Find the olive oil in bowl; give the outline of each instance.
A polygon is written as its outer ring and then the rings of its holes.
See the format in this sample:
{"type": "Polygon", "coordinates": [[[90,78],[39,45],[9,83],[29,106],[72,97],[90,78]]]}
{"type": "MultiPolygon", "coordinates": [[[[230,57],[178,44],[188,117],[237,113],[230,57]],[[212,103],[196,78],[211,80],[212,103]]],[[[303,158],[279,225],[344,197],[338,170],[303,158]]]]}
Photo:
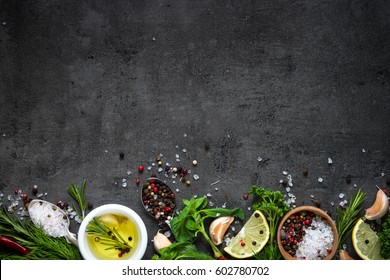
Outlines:
{"type": "MultiPolygon", "coordinates": [[[[89,228],[87,225],[87,243],[93,255],[95,255],[97,259],[111,260],[122,259],[126,259],[130,258],[138,244],[139,240],[138,236],[138,232],[134,222],[127,217],[119,214],[103,214],[97,218],[104,227],[106,233],[94,233],[88,232],[89,228]]],[[[93,219],[90,223],[94,223],[93,219]]]]}
{"type": "Polygon", "coordinates": [[[125,206],[117,204],[105,204],[93,210],[85,217],[80,226],[78,233],[78,245],[83,258],[87,260],[141,260],[146,250],[148,239],[145,224],[139,215],[131,209],[125,206]]]}

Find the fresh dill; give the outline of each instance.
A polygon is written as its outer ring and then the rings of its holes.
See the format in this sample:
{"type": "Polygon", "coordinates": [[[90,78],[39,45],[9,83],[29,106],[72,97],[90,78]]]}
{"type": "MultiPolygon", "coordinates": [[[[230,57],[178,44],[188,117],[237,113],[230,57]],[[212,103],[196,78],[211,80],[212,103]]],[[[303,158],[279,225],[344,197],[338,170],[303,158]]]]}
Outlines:
{"type": "Polygon", "coordinates": [[[68,243],[64,237],[56,238],[46,235],[44,231],[36,226],[29,220],[22,222],[17,216],[12,213],[10,213],[3,207],[0,211],[0,234],[6,236],[10,237],[23,246],[29,249],[29,253],[25,255],[21,255],[15,252],[7,250],[4,248],[0,248],[0,259],[27,260],[78,260],[82,259],[79,251],[77,247],[68,243]]]}

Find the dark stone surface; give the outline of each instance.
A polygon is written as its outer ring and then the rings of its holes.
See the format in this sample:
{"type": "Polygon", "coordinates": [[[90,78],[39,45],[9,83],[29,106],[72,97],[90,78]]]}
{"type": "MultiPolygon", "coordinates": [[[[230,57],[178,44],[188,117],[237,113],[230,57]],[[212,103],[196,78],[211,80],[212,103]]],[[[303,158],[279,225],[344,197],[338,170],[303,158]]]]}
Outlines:
{"type": "MultiPolygon", "coordinates": [[[[285,170],[292,176],[294,185],[290,191],[297,196],[297,205],[310,204],[310,194],[321,201],[323,209],[334,215],[342,191],[348,198],[357,186],[368,192],[365,208],[372,204],[376,190],[374,186],[385,187],[390,174],[390,7],[389,1],[254,1],[43,1],[2,1],[0,7],[0,180],[2,193],[7,196],[16,186],[29,193],[36,184],[49,201],[71,201],[66,189],[73,182],[80,184],[84,177],[87,181],[86,197],[95,207],[108,203],[120,203],[135,209],[146,222],[151,239],[159,228],[141,208],[139,188],[134,183],[137,176],[143,181],[154,172],[163,180],[165,176],[154,168],[138,176],[136,169],[140,163],[148,167],[161,152],[164,160],[176,165],[176,154],[180,155],[180,164],[201,177],[189,187],[166,177],[173,189],[179,188],[178,200],[195,195],[211,194],[210,200],[215,206],[242,207],[248,213],[253,200],[243,200],[242,196],[253,183],[288,193],[279,183],[285,170]],[[121,187],[122,179],[127,179],[127,188],[121,187]],[[191,166],[192,159],[198,160],[198,167],[191,166]],[[307,177],[302,175],[305,168],[309,172],[307,177]],[[328,156],[334,161],[328,166],[328,156]],[[345,182],[349,174],[352,182],[345,182]],[[316,181],[322,176],[323,184],[316,181]]],[[[150,242],[145,258],[150,258],[154,251],[150,242]]],[[[72,222],[73,231],[79,226],[72,222]]]]}

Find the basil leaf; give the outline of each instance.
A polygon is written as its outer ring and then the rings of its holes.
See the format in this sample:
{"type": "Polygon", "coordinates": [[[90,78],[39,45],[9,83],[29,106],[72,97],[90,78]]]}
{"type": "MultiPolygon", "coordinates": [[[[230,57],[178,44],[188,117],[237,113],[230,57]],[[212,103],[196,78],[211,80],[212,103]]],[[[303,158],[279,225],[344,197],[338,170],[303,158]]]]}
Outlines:
{"type": "Polygon", "coordinates": [[[221,208],[214,208],[210,209],[205,209],[201,210],[201,213],[205,214],[207,218],[216,218],[222,216],[235,216],[241,219],[244,219],[245,217],[244,211],[240,208],[229,209],[221,208]]]}

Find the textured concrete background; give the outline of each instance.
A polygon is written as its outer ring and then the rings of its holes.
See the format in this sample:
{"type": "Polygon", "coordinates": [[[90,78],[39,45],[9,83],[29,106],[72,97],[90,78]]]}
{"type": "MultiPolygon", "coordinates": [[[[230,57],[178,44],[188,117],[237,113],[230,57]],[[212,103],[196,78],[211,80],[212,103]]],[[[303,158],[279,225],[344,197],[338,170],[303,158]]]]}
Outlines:
{"type": "MultiPolygon", "coordinates": [[[[135,209],[145,220],[151,238],[159,228],[142,209],[138,187],[134,183],[136,178],[144,180],[154,172],[177,192],[178,202],[193,195],[210,195],[209,200],[216,206],[243,207],[248,214],[252,199],[245,200],[241,197],[253,183],[288,193],[279,181],[285,179],[284,171],[291,175],[293,182],[291,191],[297,198],[297,205],[311,204],[310,195],[322,201],[322,208],[333,215],[340,201],[339,194],[351,195],[356,185],[369,193],[364,206],[369,206],[374,198],[376,185],[384,188],[390,176],[390,7],[389,1],[290,1],[286,0],[218,1],[161,0],[157,1],[42,1],[0,0],[0,187],[5,196],[18,187],[29,194],[35,184],[49,201],[72,201],[66,192],[69,184],[87,179],[86,197],[95,207],[107,203],[120,203],[135,209]],[[157,170],[152,164],[160,152],[165,162],[189,168],[201,178],[188,187],[157,170]],[[139,163],[153,168],[139,175],[136,170],[139,163]],[[199,162],[197,168],[190,165],[193,158],[199,162]],[[302,175],[304,168],[310,172],[307,177],[302,175]],[[345,181],[350,174],[351,184],[345,181]],[[125,178],[127,186],[122,187],[125,178]]],[[[146,259],[153,254],[153,246],[149,244],[146,259]]],[[[72,228],[77,231],[78,225],[72,220],[72,228]]]]}

